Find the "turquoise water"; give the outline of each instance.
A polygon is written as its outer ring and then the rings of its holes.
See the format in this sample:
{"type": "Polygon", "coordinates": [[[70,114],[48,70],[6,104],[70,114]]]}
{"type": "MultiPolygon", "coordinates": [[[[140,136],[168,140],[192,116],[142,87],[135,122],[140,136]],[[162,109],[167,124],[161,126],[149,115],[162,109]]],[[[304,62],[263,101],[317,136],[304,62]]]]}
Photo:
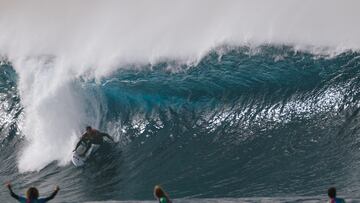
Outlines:
{"type": "MultiPolygon", "coordinates": [[[[104,149],[89,162],[87,167],[79,169],[69,164],[60,165],[55,161],[36,172],[18,172],[18,155],[27,144],[21,126],[27,110],[20,104],[21,94],[18,90],[18,76],[11,63],[4,60],[0,69],[0,115],[1,151],[0,181],[12,180],[15,191],[22,192],[31,185],[37,185],[42,195],[50,192],[56,183],[63,188],[54,202],[75,202],[121,200],[153,200],[152,189],[155,184],[161,184],[177,202],[323,202],[328,187],[337,186],[339,195],[354,199],[359,198],[359,179],[360,143],[359,134],[360,58],[358,53],[349,51],[332,57],[298,51],[286,46],[261,46],[255,50],[248,47],[234,47],[212,51],[196,64],[185,64],[175,60],[167,60],[151,65],[126,65],[99,80],[78,77],[71,82],[71,88],[81,100],[81,104],[87,111],[86,117],[91,118],[97,114],[96,121],[89,124],[110,133],[118,142],[104,149]]],[[[0,191],[0,201],[7,202],[11,199],[3,187],[0,191]]],[[[50,109],[63,100],[55,100],[45,108],[50,109]]],[[[57,115],[59,121],[63,120],[60,111],[57,115]]]]}

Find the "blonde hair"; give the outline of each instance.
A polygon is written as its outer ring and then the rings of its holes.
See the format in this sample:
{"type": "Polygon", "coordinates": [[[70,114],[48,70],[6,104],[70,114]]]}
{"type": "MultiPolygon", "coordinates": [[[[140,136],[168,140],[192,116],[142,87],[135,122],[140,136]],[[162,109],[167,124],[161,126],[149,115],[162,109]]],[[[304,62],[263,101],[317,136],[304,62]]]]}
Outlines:
{"type": "Polygon", "coordinates": [[[165,198],[167,203],[172,203],[168,195],[161,187],[162,186],[156,185],[154,188],[154,194],[155,198],[159,199],[160,201],[160,198],[165,198]]]}

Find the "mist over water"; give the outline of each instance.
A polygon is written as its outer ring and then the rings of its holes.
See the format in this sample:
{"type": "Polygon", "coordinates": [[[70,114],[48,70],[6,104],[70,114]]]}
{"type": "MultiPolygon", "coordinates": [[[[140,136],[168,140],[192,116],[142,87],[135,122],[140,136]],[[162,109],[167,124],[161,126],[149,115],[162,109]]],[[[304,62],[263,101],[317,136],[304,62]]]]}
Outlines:
{"type": "MultiPolygon", "coordinates": [[[[149,1],[19,1],[1,0],[0,5],[0,42],[1,68],[0,98],[3,104],[0,108],[2,158],[12,178],[27,179],[27,183],[18,182],[24,188],[32,181],[45,180],[39,188],[47,189],[56,180],[75,192],[62,199],[84,201],[118,199],[150,199],[148,189],[160,182],[166,184],[176,197],[221,197],[319,195],[329,183],[343,186],[350,197],[360,188],[357,182],[358,156],[358,99],[360,28],[359,1],[286,1],[149,1]],[[90,185],[99,184],[105,188],[102,195],[92,196],[89,192],[99,190],[100,186],[89,187],[83,180],[89,173],[82,174],[70,165],[71,152],[85,125],[90,125],[110,133],[117,142],[114,151],[106,151],[102,169],[90,185]],[[106,190],[128,187],[116,194],[106,190]],[[71,176],[78,184],[60,179],[71,176]],[[329,146],[345,146],[330,150],[329,146]],[[107,177],[104,184],[100,174],[107,177]],[[312,190],[303,190],[304,185],[312,190]],[[191,190],[187,186],[196,184],[191,190]]],[[[0,176],[2,180],[9,175],[4,172],[0,176]]],[[[98,167],[95,161],[91,167],[98,167]]]]}

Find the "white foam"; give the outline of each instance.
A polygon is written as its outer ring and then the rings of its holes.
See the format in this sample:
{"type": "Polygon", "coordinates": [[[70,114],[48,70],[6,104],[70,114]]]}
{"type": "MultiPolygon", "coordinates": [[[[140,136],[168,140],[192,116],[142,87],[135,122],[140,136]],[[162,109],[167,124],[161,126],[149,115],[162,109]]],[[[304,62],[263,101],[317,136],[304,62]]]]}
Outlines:
{"type": "Polygon", "coordinates": [[[198,60],[212,48],[225,43],[238,45],[267,43],[288,44],[300,47],[326,47],[336,52],[349,49],[359,50],[360,46],[360,28],[358,24],[360,17],[358,10],[360,1],[354,0],[319,0],[315,1],[307,0],[247,0],[199,0],[195,1],[189,0],[168,1],[164,0],[126,0],[120,1],[110,0],[106,1],[94,0],[33,1],[1,0],[0,13],[0,54],[8,57],[12,61],[19,76],[19,91],[26,114],[22,130],[30,142],[18,159],[20,171],[38,170],[55,159],[66,164],[69,160],[69,153],[75,141],[74,135],[79,133],[85,123],[96,123],[101,115],[88,115],[83,103],[85,98],[74,87],[72,81],[81,76],[100,78],[112,72],[122,64],[155,62],[163,58],[169,58],[190,61],[198,60]]]}

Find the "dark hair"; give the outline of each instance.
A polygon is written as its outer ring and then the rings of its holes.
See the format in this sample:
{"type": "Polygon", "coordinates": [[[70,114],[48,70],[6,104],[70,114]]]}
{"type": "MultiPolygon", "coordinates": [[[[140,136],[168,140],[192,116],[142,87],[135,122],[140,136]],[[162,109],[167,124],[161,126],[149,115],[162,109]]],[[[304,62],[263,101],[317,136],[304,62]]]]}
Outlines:
{"type": "Polygon", "coordinates": [[[31,187],[27,190],[26,195],[27,199],[31,200],[36,199],[38,199],[39,195],[39,193],[37,189],[38,188],[32,187],[31,187]]]}
{"type": "Polygon", "coordinates": [[[90,126],[86,126],[86,130],[91,130],[93,128],[90,126]]]}
{"type": "Polygon", "coordinates": [[[328,189],[328,196],[331,198],[335,198],[336,196],[336,188],[334,187],[332,187],[328,189]]]}

